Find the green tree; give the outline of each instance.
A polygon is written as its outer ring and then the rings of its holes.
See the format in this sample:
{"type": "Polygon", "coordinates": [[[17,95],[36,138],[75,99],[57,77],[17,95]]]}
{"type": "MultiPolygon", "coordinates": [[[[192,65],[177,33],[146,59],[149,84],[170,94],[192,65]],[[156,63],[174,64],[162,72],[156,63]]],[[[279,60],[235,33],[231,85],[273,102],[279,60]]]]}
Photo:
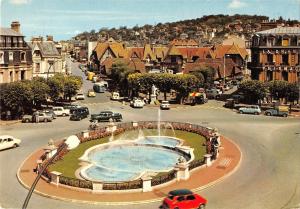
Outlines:
{"type": "Polygon", "coordinates": [[[300,89],[300,88],[299,84],[295,83],[289,83],[287,86],[287,100],[290,102],[294,103],[295,101],[299,101],[300,89]]]}
{"type": "Polygon", "coordinates": [[[48,95],[49,95],[50,91],[50,87],[47,85],[46,80],[45,80],[41,78],[34,78],[31,82],[30,80],[31,91],[33,95],[32,102],[34,104],[35,108],[39,109],[41,106],[41,104],[45,103],[48,95]]]}
{"type": "Polygon", "coordinates": [[[54,103],[56,103],[60,98],[63,94],[64,86],[64,81],[59,77],[54,76],[50,78],[49,78],[47,82],[48,85],[50,89],[49,95],[54,103]]]}
{"type": "Polygon", "coordinates": [[[196,67],[191,74],[195,75],[198,79],[200,83],[199,82],[199,86],[205,85],[203,86],[207,87],[210,87],[213,83],[215,77],[215,73],[216,73],[215,69],[209,66],[203,66],[199,67],[196,67]]]}
{"type": "Polygon", "coordinates": [[[120,60],[119,60],[112,64],[111,74],[108,76],[112,79],[113,83],[113,86],[120,91],[121,94],[128,96],[128,75],[132,73],[134,73],[134,69],[129,68],[125,63],[120,60]]]}
{"type": "Polygon", "coordinates": [[[275,80],[267,83],[267,85],[269,89],[270,94],[272,98],[279,99],[279,100],[287,97],[288,87],[289,83],[287,81],[275,80]]]}
{"type": "Polygon", "coordinates": [[[70,103],[72,97],[76,95],[77,91],[82,87],[83,82],[81,77],[77,76],[67,76],[69,77],[65,77],[63,90],[65,99],[67,97],[70,103]]]}
{"type": "Polygon", "coordinates": [[[249,103],[257,103],[257,102],[265,97],[266,97],[268,91],[267,84],[264,83],[264,82],[256,80],[250,80],[248,81],[243,81],[239,86],[238,90],[244,94],[245,96],[246,101],[249,103]]]}
{"type": "Polygon", "coordinates": [[[31,91],[31,87],[28,82],[23,82],[19,81],[17,82],[9,83],[3,90],[2,95],[3,103],[6,108],[11,111],[12,116],[18,116],[24,112],[28,112],[31,110],[32,106],[33,95],[31,91]]]}

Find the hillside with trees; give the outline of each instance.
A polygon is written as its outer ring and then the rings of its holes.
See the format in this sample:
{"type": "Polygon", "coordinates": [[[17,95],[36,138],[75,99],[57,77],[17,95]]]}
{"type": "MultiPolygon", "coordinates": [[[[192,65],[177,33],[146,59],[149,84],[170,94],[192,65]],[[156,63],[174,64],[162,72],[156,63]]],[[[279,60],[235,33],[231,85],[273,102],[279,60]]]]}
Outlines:
{"type": "MultiPolygon", "coordinates": [[[[157,44],[167,44],[175,38],[189,38],[197,40],[200,43],[219,43],[224,37],[224,35],[229,35],[233,34],[242,36],[249,38],[253,32],[260,30],[262,21],[269,21],[269,17],[265,16],[251,15],[221,15],[210,15],[199,18],[179,21],[175,22],[159,23],[155,25],[149,25],[139,26],[137,25],[131,28],[127,28],[125,25],[118,28],[106,28],[94,29],[89,32],[84,32],[74,37],[75,40],[84,41],[90,40],[88,41],[106,40],[111,37],[118,41],[122,41],[130,45],[140,46],[146,43],[157,44]]],[[[281,17],[277,20],[270,20],[277,23],[291,26],[295,24],[299,24],[299,20],[285,20],[281,17]]]]}

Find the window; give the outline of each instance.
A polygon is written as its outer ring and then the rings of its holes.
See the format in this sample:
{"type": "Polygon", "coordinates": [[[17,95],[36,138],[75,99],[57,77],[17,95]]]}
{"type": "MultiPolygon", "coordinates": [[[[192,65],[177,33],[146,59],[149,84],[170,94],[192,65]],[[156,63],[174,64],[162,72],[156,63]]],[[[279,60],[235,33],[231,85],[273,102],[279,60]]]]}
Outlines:
{"type": "Polygon", "coordinates": [[[21,80],[25,80],[26,78],[26,71],[21,71],[21,80]]]}
{"type": "Polygon", "coordinates": [[[35,72],[40,72],[40,63],[35,63],[35,72]]]}
{"type": "Polygon", "coordinates": [[[21,61],[26,61],[26,56],[25,52],[21,52],[21,61]]]}
{"type": "Polygon", "coordinates": [[[273,64],[273,54],[267,54],[267,63],[269,64],[273,64]]]}
{"type": "Polygon", "coordinates": [[[288,59],[289,61],[289,55],[287,54],[283,54],[282,57],[282,64],[287,65],[289,64],[288,59]]]}
{"type": "Polygon", "coordinates": [[[186,199],[189,200],[195,200],[195,196],[193,195],[189,195],[189,197],[188,195],[186,199]]]}
{"type": "Polygon", "coordinates": [[[9,61],[13,61],[13,52],[9,52],[9,61]]]}
{"type": "Polygon", "coordinates": [[[4,52],[2,50],[0,53],[0,64],[4,64],[4,52]]]}
{"type": "Polygon", "coordinates": [[[184,201],[185,199],[185,197],[183,196],[181,196],[177,198],[177,201],[181,202],[179,201],[184,201]]]}
{"type": "Polygon", "coordinates": [[[267,71],[267,81],[272,81],[273,79],[273,72],[271,71],[267,71]]]}
{"type": "Polygon", "coordinates": [[[285,38],[282,40],[282,46],[288,46],[289,44],[289,39],[285,38]]]}
{"type": "Polygon", "coordinates": [[[13,82],[13,72],[10,72],[9,76],[10,74],[10,82],[13,82]]]}
{"type": "Polygon", "coordinates": [[[171,63],[175,63],[177,61],[176,56],[171,56],[171,63]]]}
{"type": "Polygon", "coordinates": [[[288,72],[286,71],[282,71],[282,78],[283,80],[288,81],[288,72]]]}

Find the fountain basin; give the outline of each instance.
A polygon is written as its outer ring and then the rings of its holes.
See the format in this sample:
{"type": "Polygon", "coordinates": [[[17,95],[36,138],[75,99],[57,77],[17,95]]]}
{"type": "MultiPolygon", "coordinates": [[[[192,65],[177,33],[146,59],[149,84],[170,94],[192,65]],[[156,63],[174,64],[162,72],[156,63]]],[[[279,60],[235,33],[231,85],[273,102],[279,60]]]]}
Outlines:
{"type": "MultiPolygon", "coordinates": [[[[107,182],[116,182],[131,181],[139,178],[147,172],[167,172],[173,169],[181,156],[186,157],[180,152],[176,151],[175,147],[178,147],[182,142],[178,139],[174,137],[160,136],[152,136],[132,141],[128,140],[115,141],[104,145],[97,145],[87,150],[80,160],[88,162],[88,165],[83,167],[80,171],[80,175],[85,179],[92,181],[107,182]]],[[[192,160],[189,157],[187,161],[192,160]]]]}

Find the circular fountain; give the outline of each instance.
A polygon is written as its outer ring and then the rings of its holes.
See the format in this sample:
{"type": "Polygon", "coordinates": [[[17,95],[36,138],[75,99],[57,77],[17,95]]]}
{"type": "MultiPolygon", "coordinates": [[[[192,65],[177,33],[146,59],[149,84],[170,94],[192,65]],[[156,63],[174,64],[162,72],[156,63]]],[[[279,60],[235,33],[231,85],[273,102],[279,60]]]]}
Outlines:
{"type": "Polygon", "coordinates": [[[182,144],[181,140],[173,137],[161,136],[151,136],[147,137],[138,137],[135,141],[126,140],[111,142],[107,144],[94,146],[87,150],[80,160],[87,162],[88,164],[81,169],[80,174],[83,178],[91,181],[110,182],[132,181],[139,178],[146,173],[152,173],[167,172],[173,169],[179,159],[183,158],[187,161],[191,160],[191,155],[184,155],[176,150],[175,148],[182,144]]]}

